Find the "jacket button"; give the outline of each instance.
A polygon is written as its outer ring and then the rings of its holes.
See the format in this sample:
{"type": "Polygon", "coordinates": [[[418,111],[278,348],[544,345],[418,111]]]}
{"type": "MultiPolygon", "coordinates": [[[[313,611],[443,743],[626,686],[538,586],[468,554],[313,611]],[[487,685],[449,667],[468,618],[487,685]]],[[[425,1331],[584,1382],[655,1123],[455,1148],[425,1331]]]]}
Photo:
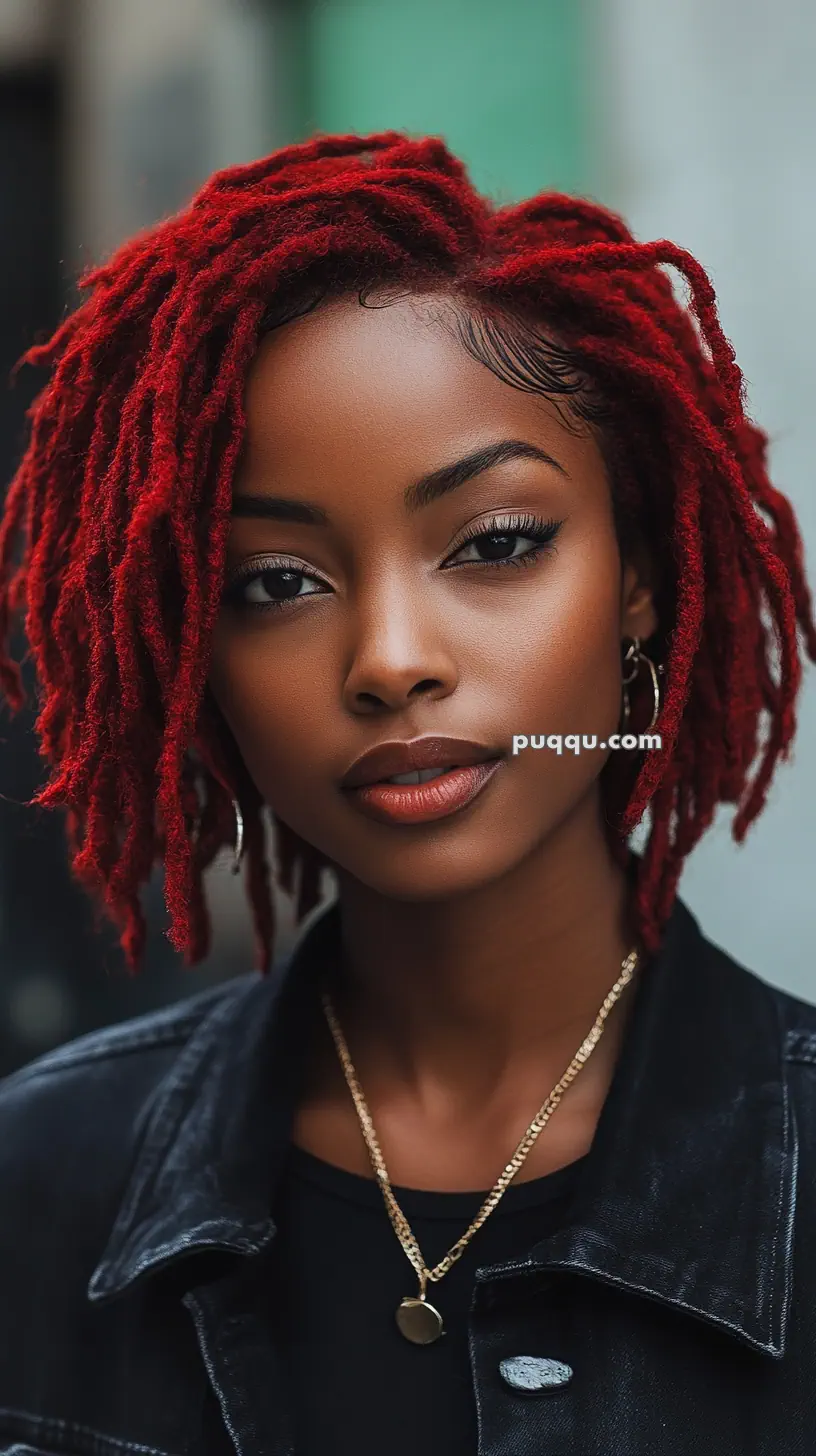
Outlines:
{"type": "Polygon", "coordinates": [[[550,1358],[521,1355],[504,1359],[500,1363],[500,1373],[506,1384],[515,1390],[531,1393],[563,1386],[572,1378],[573,1372],[569,1365],[550,1358]]]}

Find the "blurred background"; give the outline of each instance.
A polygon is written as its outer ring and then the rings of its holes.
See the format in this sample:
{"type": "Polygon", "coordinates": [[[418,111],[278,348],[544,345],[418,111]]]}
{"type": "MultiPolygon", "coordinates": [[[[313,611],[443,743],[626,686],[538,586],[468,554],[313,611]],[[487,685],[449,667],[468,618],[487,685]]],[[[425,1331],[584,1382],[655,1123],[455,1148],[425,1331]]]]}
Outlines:
{"type": "MultiPolygon", "coordinates": [[[[811,399],[816,308],[812,261],[816,198],[812,140],[816,132],[816,7],[802,0],[556,0],[257,0],[0,0],[0,491],[4,490],[23,446],[25,409],[43,373],[26,369],[11,388],[10,369],[27,345],[50,332],[74,300],[75,276],[133,232],[176,210],[214,169],[251,159],[314,133],[403,129],[442,136],[467,164],[478,187],[499,201],[517,200],[549,186],[590,195],[623,213],[640,237],[670,237],[695,253],[715,279],[724,325],[747,375],[752,413],[772,435],[774,480],[792,497],[803,527],[811,576],[816,581],[816,498],[812,489],[816,418],[811,399]]],[[[0,711],[0,1075],[70,1037],[179,998],[252,967],[252,944],[241,884],[220,860],[209,875],[216,938],[207,965],[186,971],[168,944],[160,875],[145,891],[151,930],[145,973],[130,979],[112,932],[95,927],[91,910],[69,876],[61,816],[24,807],[45,776],[32,735],[33,715],[0,711]]],[[[710,936],[770,981],[816,1002],[814,875],[816,868],[816,672],[810,671],[801,700],[798,753],[779,773],[766,813],[739,850],[731,843],[725,814],[689,862],[680,889],[710,936]]],[[[287,953],[296,929],[284,900],[278,958],[287,953]]]]}

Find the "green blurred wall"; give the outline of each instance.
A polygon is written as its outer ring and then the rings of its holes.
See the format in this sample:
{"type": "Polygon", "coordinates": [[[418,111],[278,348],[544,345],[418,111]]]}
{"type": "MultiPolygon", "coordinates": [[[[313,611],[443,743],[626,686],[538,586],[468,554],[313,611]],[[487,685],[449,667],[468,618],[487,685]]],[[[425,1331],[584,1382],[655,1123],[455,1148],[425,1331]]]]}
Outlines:
{"type": "Polygon", "coordinates": [[[290,14],[294,76],[291,135],[298,140],[317,131],[366,133],[390,128],[441,136],[468,166],[476,186],[499,202],[515,201],[548,187],[580,192],[590,190],[592,172],[591,135],[586,96],[585,0],[297,0],[290,14]]]}

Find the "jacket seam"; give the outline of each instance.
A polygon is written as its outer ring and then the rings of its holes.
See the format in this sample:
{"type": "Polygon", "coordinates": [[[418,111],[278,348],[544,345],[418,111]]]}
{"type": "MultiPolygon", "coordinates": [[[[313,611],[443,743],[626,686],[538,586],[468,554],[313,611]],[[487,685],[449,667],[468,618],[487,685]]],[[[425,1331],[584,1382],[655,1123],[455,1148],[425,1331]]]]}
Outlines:
{"type": "MultiPolygon", "coordinates": [[[[660,1303],[665,1302],[705,1318],[715,1319],[728,1328],[734,1328],[725,1317],[703,1311],[664,1289],[657,1291],[638,1284],[636,1272],[645,1265],[661,1274],[675,1271],[675,1261],[669,1257],[661,1258],[644,1252],[634,1259],[618,1245],[605,1237],[597,1241],[613,1251],[623,1272],[619,1274],[600,1269],[592,1263],[574,1262],[563,1263],[558,1257],[529,1265],[524,1272],[537,1273],[552,1270],[567,1274],[574,1271],[647,1294],[660,1303]]],[[[736,1299],[731,1291],[712,1281],[707,1280],[704,1288],[747,1321],[754,1314],[754,1309],[742,1300],[736,1299]]],[[[755,1338],[745,1331],[751,1341],[755,1338]]]]}
{"type": "MultiPolygon", "coordinates": [[[[781,1351],[777,1343],[769,1344],[754,1334],[743,1324],[736,1324],[726,1316],[690,1303],[681,1297],[643,1285],[629,1275],[602,1271],[590,1264],[571,1263],[567,1265],[554,1263],[542,1267],[569,1274],[574,1272],[581,1276],[588,1276],[617,1289],[634,1292],[659,1305],[668,1306],[692,1317],[713,1324],[765,1353],[777,1355],[781,1351]]],[[[751,1313],[741,1301],[731,1300],[733,1306],[740,1315],[744,1315],[747,1321],[751,1313]]],[[[710,1290],[721,1293],[717,1286],[709,1285],[710,1290]]],[[[651,1259],[642,1262],[655,1263],[651,1259]]]]}
{"type": "Polygon", "coordinates": [[[0,1434],[18,1437],[25,1442],[43,1440],[65,1450],[67,1441],[71,1441],[75,1451],[78,1444],[81,1449],[81,1456],[128,1456],[177,1456],[165,1449],[122,1440],[104,1434],[84,1425],[49,1417],[40,1417],[28,1412],[0,1407],[0,1422],[6,1429],[0,1428],[0,1434]]]}
{"type": "Polygon", "coordinates": [[[197,1022],[177,1026],[164,1033],[158,1032],[135,1037],[128,1041],[121,1041],[116,1044],[91,1048],[74,1053],[68,1052],[44,1063],[21,1068],[6,1079],[2,1085],[10,1085],[13,1075],[15,1082],[39,1076],[63,1071],[90,1063],[112,1059],[147,1050],[164,1048],[174,1045],[183,1045],[195,1029],[197,1022]]]}
{"type": "MultiPolygon", "coordinates": [[[[165,1027],[129,1033],[123,1030],[108,1041],[84,1048],[67,1046],[28,1066],[24,1066],[0,1082],[0,1088],[30,1078],[143,1051],[184,1045],[215,1008],[210,1004],[192,1013],[181,1014],[179,1018],[165,1027]]],[[[214,998],[216,1006],[225,1002],[228,997],[214,998]]],[[[239,992],[230,986],[229,993],[237,999],[239,992]]]]}
{"type": "MultiPolygon", "coordinates": [[[[785,1176],[790,1146],[791,1120],[790,1090],[785,1074],[780,1077],[783,1111],[782,1134],[782,1156],[780,1160],[776,1219],[772,1247],[772,1263],[775,1270],[779,1244],[784,1198],[785,1176]]],[[[779,1302],[776,1285],[774,1280],[770,1300],[771,1330],[776,1331],[779,1322],[777,1318],[779,1302]]],[[[775,1005],[778,1032],[784,1049],[785,1028],[781,1004],[776,1000],[775,1005]]],[[[786,1306],[790,1273],[789,1269],[783,1294],[783,1311],[786,1306]]],[[[778,1343],[779,1348],[784,1344],[784,1320],[783,1318],[778,1343]]]]}

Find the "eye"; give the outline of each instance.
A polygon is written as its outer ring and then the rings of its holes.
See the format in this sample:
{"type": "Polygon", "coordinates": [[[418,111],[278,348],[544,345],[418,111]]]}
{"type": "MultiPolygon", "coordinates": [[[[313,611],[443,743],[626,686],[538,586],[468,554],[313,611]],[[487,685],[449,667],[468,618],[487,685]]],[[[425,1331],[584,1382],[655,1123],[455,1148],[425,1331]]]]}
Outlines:
{"type": "Polygon", "coordinates": [[[304,591],[300,589],[306,581],[319,582],[319,579],[306,571],[302,564],[280,558],[272,558],[267,562],[249,561],[236,571],[224,593],[224,601],[233,605],[240,610],[259,611],[278,611],[287,609],[290,604],[307,596],[325,594],[319,591],[304,591]]]}
{"type": "Polygon", "coordinates": [[[515,515],[510,517],[495,518],[472,529],[460,543],[454,555],[458,555],[466,547],[483,547],[495,553],[491,559],[477,556],[452,565],[476,565],[481,568],[495,568],[533,565],[554,540],[564,522],[531,515],[515,515]],[[533,542],[532,547],[517,553],[515,547],[525,540],[533,542]]]}

